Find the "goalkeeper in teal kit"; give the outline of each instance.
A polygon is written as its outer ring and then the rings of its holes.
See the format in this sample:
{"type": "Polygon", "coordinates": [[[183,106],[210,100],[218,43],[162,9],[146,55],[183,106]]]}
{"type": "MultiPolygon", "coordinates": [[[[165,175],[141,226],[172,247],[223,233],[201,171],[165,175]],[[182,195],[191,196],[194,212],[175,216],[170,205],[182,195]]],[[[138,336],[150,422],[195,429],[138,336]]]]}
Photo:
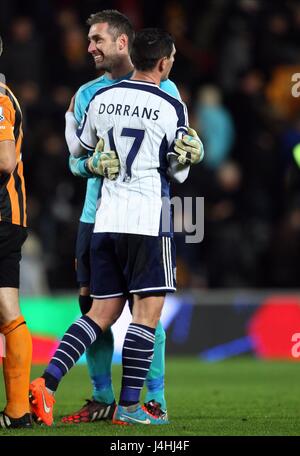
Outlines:
{"type": "MultiPolygon", "coordinates": [[[[79,225],[76,248],[77,279],[80,288],[79,301],[81,311],[84,315],[89,311],[92,303],[89,287],[90,281],[90,242],[94,226],[97,202],[101,194],[102,176],[113,179],[117,176],[119,164],[116,151],[101,154],[104,145],[101,139],[98,144],[95,153],[91,156],[78,157],[78,143],[75,132],[84,117],[84,113],[91,100],[98,90],[130,77],[133,69],[129,54],[134,35],[134,31],[126,16],[115,10],[105,10],[91,16],[87,22],[90,27],[88,37],[90,42],[88,51],[93,57],[97,69],[105,71],[104,75],[80,87],[75,97],[75,107],[72,102],[66,116],[66,138],[70,152],[70,168],[74,175],[88,178],[85,201],[79,225]]],[[[115,407],[115,398],[111,378],[111,368],[114,346],[112,330],[110,329],[91,345],[86,354],[89,374],[93,385],[93,397],[78,411],[68,416],[63,417],[62,421],[70,423],[80,423],[112,418],[115,407]]],[[[145,400],[145,406],[150,413],[162,419],[167,419],[167,411],[164,388],[165,357],[165,332],[160,322],[156,330],[155,336],[154,357],[146,380],[147,392],[145,400]]],[[[202,160],[203,154],[202,144],[195,131],[189,128],[189,134],[176,141],[175,149],[178,154],[178,162],[194,164],[202,160]]],[[[161,89],[176,98],[181,98],[174,82],[167,80],[161,83],[161,89]]]]}

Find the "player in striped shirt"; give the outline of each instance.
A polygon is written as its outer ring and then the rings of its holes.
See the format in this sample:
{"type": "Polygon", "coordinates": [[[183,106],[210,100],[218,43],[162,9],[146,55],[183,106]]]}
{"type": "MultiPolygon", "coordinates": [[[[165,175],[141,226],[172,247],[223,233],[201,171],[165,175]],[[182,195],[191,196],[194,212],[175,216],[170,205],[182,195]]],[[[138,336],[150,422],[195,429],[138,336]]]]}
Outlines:
{"type": "MultiPolygon", "coordinates": [[[[136,68],[131,79],[98,91],[91,101],[77,134],[85,148],[94,150],[99,137],[106,138],[108,148],[118,151],[120,162],[120,173],[116,180],[105,179],[100,208],[97,213],[91,249],[92,278],[91,291],[94,298],[91,311],[73,323],[67,331],[43,375],[32,382],[30,388],[34,413],[46,424],[51,425],[53,421],[54,394],[62,378],[77,361],[83,352],[109,328],[121,314],[128,295],[133,295],[133,320],[128,329],[124,342],[122,359],[123,367],[122,386],[119,404],[114,415],[113,422],[117,424],[167,424],[167,418],[154,416],[147,408],[139,406],[139,397],[153,357],[155,332],[167,291],[175,291],[176,285],[174,274],[175,256],[172,230],[162,230],[161,219],[163,208],[162,200],[169,197],[169,174],[178,175],[181,180],[187,177],[189,164],[183,166],[179,163],[182,157],[174,151],[174,138],[187,131],[188,125],[186,110],[183,103],[168,95],[158,87],[159,82],[167,77],[173,64],[175,51],[173,40],[168,33],[155,29],[140,31],[133,45],[133,60],[136,68]],[[153,218],[145,215],[152,210],[153,218]],[[98,214],[104,214],[99,223],[98,214]],[[120,219],[113,214],[119,211],[120,219]],[[145,213],[144,204],[149,209],[145,213]]],[[[98,159],[98,151],[93,158],[98,159]]]]}
{"type": "MultiPolygon", "coordinates": [[[[128,78],[132,75],[133,67],[128,54],[131,48],[134,33],[131,25],[126,17],[117,11],[105,10],[90,17],[88,22],[90,26],[89,37],[90,42],[89,51],[94,57],[96,68],[106,70],[104,75],[82,86],[76,93],[75,104],[67,114],[67,137],[70,150],[75,137],[76,128],[84,117],[84,113],[91,99],[98,90],[104,88],[128,78]]],[[[87,156],[76,158],[74,151],[70,159],[71,170],[75,175],[87,178],[87,187],[84,205],[79,224],[76,249],[77,277],[80,288],[79,304],[83,314],[87,313],[90,309],[92,302],[90,295],[90,242],[94,226],[97,202],[101,194],[102,178],[96,165],[90,170],[91,159],[87,156]]],[[[111,417],[115,399],[111,379],[111,365],[113,353],[113,334],[109,328],[87,351],[86,355],[89,373],[94,387],[93,396],[80,410],[63,418],[64,422],[73,423],[84,422],[111,417]]],[[[144,405],[159,416],[166,416],[166,405],[164,385],[164,374],[165,332],[160,322],[156,330],[154,357],[146,380],[147,392],[144,405]]],[[[191,128],[185,138],[186,142],[178,139],[177,143],[178,149],[183,155],[191,152],[192,158],[191,163],[197,163],[203,154],[201,142],[188,135],[197,135],[191,128]]],[[[180,95],[174,83],[168,79],[161,82],[160,86],[165,92],[180,100],[180,95]]]]}
{"type": "MultiPolygon", "coordinates": [[[[22,129],[22,114],[18,101],[4,82],[0,82],[0,332],[4,337],[6,349],[6,355],[3,359],[3,370],[7,401],[4,411],[0,413],[0,427],[7,428],[26,428],[32,426],[28,394],[32,349],[32,342],[30,334],[20,310],[19,301],[19,277],[21,254],[21,248],[27,236],[26,199],[21,150],[23,134],[22,129]]],[[[2,53],[2,41],[0,37],[0,56],[2,53]]]]}

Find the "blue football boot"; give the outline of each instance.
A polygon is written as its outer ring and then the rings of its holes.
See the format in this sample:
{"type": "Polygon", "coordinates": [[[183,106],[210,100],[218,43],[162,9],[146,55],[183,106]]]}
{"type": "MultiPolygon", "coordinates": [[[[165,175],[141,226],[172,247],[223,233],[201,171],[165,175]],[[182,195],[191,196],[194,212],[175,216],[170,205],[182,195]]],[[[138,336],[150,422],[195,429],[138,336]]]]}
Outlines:
{"type": "Polygon", "coordinates": [[[140,404],[136,404],[127,407],[118,405],[115,411],[112,421],[113,424],[126,425],[161,425],[168,424],[168,421],[164,419],[161,419],[151,414],[145,407],[141,407],[140,404]]]}

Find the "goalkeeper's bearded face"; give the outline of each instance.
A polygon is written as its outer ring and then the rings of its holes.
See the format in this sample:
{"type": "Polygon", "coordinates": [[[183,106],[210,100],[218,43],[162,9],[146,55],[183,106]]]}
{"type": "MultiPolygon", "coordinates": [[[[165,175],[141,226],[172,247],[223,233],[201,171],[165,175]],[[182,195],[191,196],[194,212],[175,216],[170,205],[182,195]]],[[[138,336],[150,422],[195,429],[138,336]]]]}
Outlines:
{"type": "Polygon", "coordinates": [[[98,24],[93,24],[90,28],[88,36],[89,42],[88,52],[93,56],[95,63],[97,69],[112,72],[114,66],[118,63],[120,58],[119,53],[118,38],[116,41],[111,33],[110,34],[108,23],[96,23],[98,24]]]}

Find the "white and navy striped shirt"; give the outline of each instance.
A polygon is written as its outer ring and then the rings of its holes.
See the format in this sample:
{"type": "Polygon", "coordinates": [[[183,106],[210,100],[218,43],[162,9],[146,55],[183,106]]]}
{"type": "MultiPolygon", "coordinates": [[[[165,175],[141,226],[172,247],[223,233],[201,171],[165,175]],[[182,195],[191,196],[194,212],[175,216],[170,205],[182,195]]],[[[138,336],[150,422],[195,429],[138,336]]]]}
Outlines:
{"type": "Polygon", "coordinates": [[[188,124],[187,112],[184,103],[167,94],[154,84],[140,81],[127,80],[106,88],[100,89],[91,100],[77,134],[83,147],[91,151],[95,149],[99,137],[103,137],[105,141],[105,150],[115,150],[119,157],[121,169],[116,182],[104,178],[100,204],[97,210],[94,232],[111,232],[140,234],[156,236],[161,234],[162,197],[169,198],[169,187],[167,153],[172,150],[174,141],[178,134],[186,132],[188,124]]]}

